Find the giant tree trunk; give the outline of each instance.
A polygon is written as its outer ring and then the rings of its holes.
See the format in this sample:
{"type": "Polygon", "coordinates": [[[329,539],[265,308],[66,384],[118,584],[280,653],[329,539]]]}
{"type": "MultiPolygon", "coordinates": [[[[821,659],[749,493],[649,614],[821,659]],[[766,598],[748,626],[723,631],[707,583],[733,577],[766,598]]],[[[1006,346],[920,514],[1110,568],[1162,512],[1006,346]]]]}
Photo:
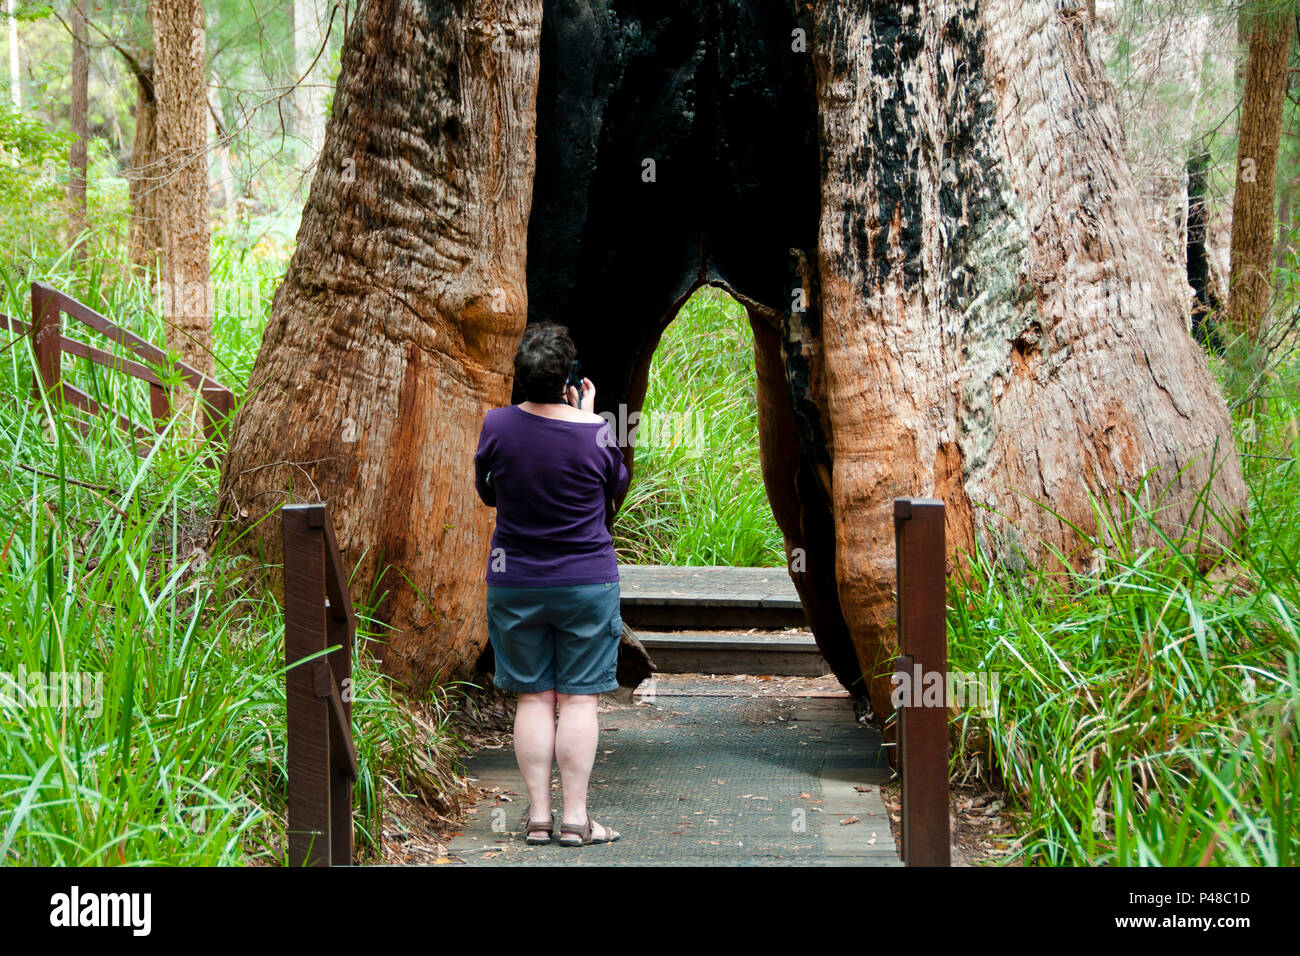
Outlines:
{"type": "MultiPolygon", "coordinates": [[[[465,677],[484,642],[483,573],[491,515],[472,492],[472,454],[484,409],[508,400],[513,349],[526,319],[565,321],[597,389],[598,408],[626,420],[642,406],[653,348],[682,303],[703,282],[728,288],[747,308],[754,331],[764,480],[817,641],[840,680],[888,714],[894,571],[891,498],[936,495],[949,502],[949,542],[1016,565],[1076,550],[1071,523],[1092,531],[1089,491],[1105,496],[1167,489],[1160,522],[1174,536],[1192,519],[1193,495],[1212,475],[1217,504],[1235,513],[1245,498],[1225,407],[1184,324],[1180,296],[1165,272],[1133,184],[1110,90],[1085,41],[1082,10],[1042,0],[948,0],[922,5],[846,0],[793,10],[784,0],[578,0],[498,6],[479,0],[443,4],[437,18],[415,0],[369,0],[348,32],[335,108],[288,276],[280,290],[222,476],[221,512],[244,530],[287,500],[330,500],[358,595],[384,594],[388,670],[418,691],[434,677],[465,677]]],[[[268,561],[277,559],[274,521],[255,525],[268,561]]]]}
{"type": "MultiPolygon", "coordinates": [[[[525,323],[525,238],[530,207],[541,0],[497,4],[488,0],[373,0],[362,5],[347,32],[334,108],[287,276],[274,299],[272,314],[222,473],[221,509],[241,528],[285,502],[327,500],[359,596],[379,598],[380,616],[394,628],[380,651],[389,673],[419,692],[440,672],[444,680],[469,671],[487,641],[483,603],[485,556],[493,516],[473,491],[472,459],[484,412],[509,400],[513,352],[525,323]]],[[[257,527],[272,563],[278,559],[278,526],[269,521],[257,527]]]]}
{"type": "MultiPolygon", "coordinates": [[[[161,188],[159,196],[164,266],[162,284],[167,346],[200,371],[209,374],[213,369],[211,322],[213,298],[209,271],[210,237],[207,164],[207,97],[203,9],[200,0],[154,0],[152,7],[155,59],[154,74],[157,114],[157,143],[161,188]]],[[[200,422],[192,392],[181,388],[176,395],[178,409],[188,417],[196,431],[200,422]]]]}
{"type": "Polygon", "coordinates": [[[1007,562],[1047,560],[1052,545],[1069,554],[1078,542],[1064,521],[1095,529],[1088,491],[1108,497],[1136,489],[1144,474],[1157,470],[1148,494],[1170,487],[1160,521],[1175,533],[1194,517],[1194,496],[1213,474],[1214,497],[1231,511],[1243,507],[1244,493],[1226,408],[1184,326],[1179,292],[1168,283],[1129,172],[1111,90],[1086,45],[1083,7],[1045,2],[953,0],[917,6],[854,0],[818,6],[818,90],[823,128],[823,199],[819,256],[828,410],[834,433],[833,497],[840,601],[862,663],[872,678],[871,697],[876,713],[888,713],[887,660],[894,648],[891,590],[894,582],[891,498],[929,494],[947,501],[950,544],[982,548],[1007,562]]]}
{"type": "Polygon", "coordinates": [[[1278,152],[1294,21],[1293,14],[1255,1],[1245,9],[1250,35],[1239,136],[1236,186],[1234,191],[1229,300],[1229,322],[1233,329],[1256,341],[1271,299],[1278,152]]]}

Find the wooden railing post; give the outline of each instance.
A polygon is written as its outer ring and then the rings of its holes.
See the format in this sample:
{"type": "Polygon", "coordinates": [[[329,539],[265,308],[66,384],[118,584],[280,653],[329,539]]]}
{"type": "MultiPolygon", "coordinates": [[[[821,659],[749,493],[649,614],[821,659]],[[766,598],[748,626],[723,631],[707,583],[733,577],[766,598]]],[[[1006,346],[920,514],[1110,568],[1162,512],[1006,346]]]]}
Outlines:
{"type": "Polygon", "coordinates": [[[896,670],[898,689],[906,689],[899,711],[898,751],[901,771],[902,855],[907,866],[950,866],[948,703],[944,504],[941,500],[897,498],[894,503],[897,579],[899,655],[896,670]]]}
{"type": "MultiPolygon", "coordinates": [[[[233,406],[233,395],[229,390],[214,383],[204,384],[199,396],[202,406],[205,438],[210,445],[225,439],[228,426],[228,419],[233,406]]],[[[213,452],[207,457],[212,464],[218,464],[218,456],[213,452]]]]}
{"type": "Polygon", "coordinates": [[[154,422],[155,430],[162,430],[171,415],[171,402],[168,389],[157,382],[149,382],[149,389],[150,411],[154,422]]]}
{"type": "Polygon", "coordinates": [[[57,388],[61,375],[61,325],[60,310],[57,295],[47,288],[34,283],[31,290],[32,304],[32,341],[38,374],[33,384],[35,399],[40,402],[42,387],[57,400],[57,388]]]}
{"type": "Polygon", "coordinates": [[[219,440],[224,437],[227,421],[233,405],[233,395],[228,389],[214,383],[204,384],[199,396],[203,402],[204,434],[208,440],[219,440]]]}
{"type": "Polygon", "coordinates": [[[351,649],[355,623],[332,527],[325,504],[286,505],[282,510],[284,569],[286,666],[289,861],[292,866],[348,865],[353,852],[352,783],[358,773],[351,728],[351,649]],[[333,644],[339,647],[325,656],[320,653],[333,644]]]}
{"type": "Polygon", "coordinates": [[[328,645],[337,648],[329,654],[325,670],[330,674],[329,699],[332,721],[332,781],[331,792],[333,865],[349,865],[353,857],[352,786],[359,773],[352,734],[352,652],[355,630],[355,618],[348,591],[348,585],[332,523],[325,506],[320,505],[321,529],[324,537],[326,565],[327,633],[328,645]]]}

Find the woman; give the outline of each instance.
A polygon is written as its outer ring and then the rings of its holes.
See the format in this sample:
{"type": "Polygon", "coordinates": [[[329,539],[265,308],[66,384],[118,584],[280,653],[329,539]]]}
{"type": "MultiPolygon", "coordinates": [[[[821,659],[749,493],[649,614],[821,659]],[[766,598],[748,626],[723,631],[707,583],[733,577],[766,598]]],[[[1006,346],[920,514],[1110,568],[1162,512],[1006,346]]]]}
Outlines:
{"type": "Polygon", "coordinates": [[[484,503],[498,510],[486,575],[488,630],[495,657],[494,684],[518,695],[514,734],[516,756],[530,799],[526,843],[549,844],[555,832],[550,797],[552,760],[559,762],[564,800],[559,842],[567,847],[615,841],[620,833],[589,818],[586,793],[598,741],[597,695],[616,689],[617,654],[622,630],[617,564],[607,520],[628,482],[627,468],[606,422],[594,413],[595,385],[584,377],[581,392],[568,384],[576,350],[565,327],[544,322],[527,328],[515,355],[515,379],[526,401],[486,413],[475,460],[476,488],[484,503]]]}

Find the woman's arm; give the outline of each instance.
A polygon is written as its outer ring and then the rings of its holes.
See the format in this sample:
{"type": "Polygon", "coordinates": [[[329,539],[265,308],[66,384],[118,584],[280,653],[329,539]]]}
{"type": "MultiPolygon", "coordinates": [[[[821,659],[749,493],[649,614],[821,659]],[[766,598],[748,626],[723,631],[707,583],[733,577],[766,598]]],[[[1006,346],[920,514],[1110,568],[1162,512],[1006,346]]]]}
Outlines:
{"type": "Polygon", "coordinates": [[[481,431],[478,447],[474,458],[475,470],[475,487],[479,497],[485,504],[491,507],[496,507],[495,489],[491,483],[492,453],[495,447],[494,437],[490,435],[485,418],[484,426],[481,431]]]}
{"type": "Polygon", "coordinates": [[[629,474],[624,459],[622,451],[616,447],[612,451],[615,460],[611,469],[611,476],[606,488],[608,498],[612,501],[619,501],[627,489],[629,482],[629,474]]]}
{"type": "Polygon", "coordinates": [[[629,483],[629,474],[625,463],[622,449],[614,445],[605,449],[609,459],[604,486],[606,499],[611,518],[626,491],[629,483]]]}

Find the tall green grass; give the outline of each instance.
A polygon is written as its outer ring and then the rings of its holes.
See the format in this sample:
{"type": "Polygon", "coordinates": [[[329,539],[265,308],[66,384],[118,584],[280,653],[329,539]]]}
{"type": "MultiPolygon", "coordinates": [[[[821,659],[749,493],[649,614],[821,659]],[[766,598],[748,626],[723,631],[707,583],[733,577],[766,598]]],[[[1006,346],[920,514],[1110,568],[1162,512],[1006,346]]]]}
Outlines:
{"type": "MultiPolygon", "coordinates": [[[[0,640],[0,862],[40,865],[221,864],[283,861],[286,777],[283,618],[279,604],[246,572],[246,559],[204,551],[208,519],[215,503],[217,472],[205,463],[209,450],[176,440],[177,420],[140,456],[126,433],[101,419],[86,438],[71,425],[73,414],[30,401],[33,363],[27,341],[4,334],[0,365],[0,604],[5,624],[0,640]],[[85,701],[38,693],[28,674],[74,674],[90,692],[85,701]]],[[[448,730],[452,689],[439,690],[419,715],[403,704],[367,654],[355,653],[354,721],[361,775],[356,788],[357,842],[362,858],[376,857],[387,799],[395,792],[418,793],[436,801],[456,798],[447,758],[459,746],[448,730]]],[[[63,263],[47,264],[39,275],[158,343],[163,337],[147,283],[63,263]]],[[[245,297],[254,306],[222,311],[217,297],[218,374],[240,394],[260,340],[267,298],[245,297]]],[[[65,377],[115,412],[149,423],[147,398],[141,383],[65,358],[65,377]]],[[[23,318],[31,275],[4,271],[0,310],[23,318]]],[[[267,266],[217,265],[262,290],[267,266]]],[[[355,650],[380,636],[365,607],[355,650]]]]}
{"type": "Polygon", "coordinates": [[[756,384],[752,334],[743,307],[720,290],[705,285],[686,302],[664,334],[652,360],[644,409],[650,420],[662,415],[684,424],[673,443],[671,427],[647,445],[638,433],[632,483],[614,526],[615,547],[622,562],[677,565],[726,565],[775,567],[784,565],[783,540],[767,501],[759,463],[756,384]]]}
{"type": "Polygon", "coordinates": [[[999,673],[1001,690],[988,715],[969,709],[958,718],[954,770],[1004,784],[1012,797],[1010,814],[1019,836],[1012,858],[1038,864],[1194,865],[1294,865],[1300,857],[1300,804],[1296,791],[1297,722],[1300,718],[1300,531],[1295,514],[1300,497],[1298,369],[1294,365],[1278,376],[1256,409],[1263,417],[1239,430],[1250,497],[1249,527],[1245,536],[1219,550],[1206,547],[1211,538],[1230,543],[1229,522],[1204,495],[1210,533],[1175,542],[1156,533],[1156,508],[1133,497],[1119,503],[1093,502],[1098,533],[1083,535],[1083,548],[1102,559],[1086,571],[1012,573],[975,555],[968,574],[951,582],[949,627],[951,668],[999,673]]]}
{"type": "MultiPolygon", "coordinates": [[[[203,550],[218,477],[201,450],[163,436],[141,458],[123,431],[101,424],[88,439],[30,398],[32,359],[26,343],[4,336],[0,351],[0,673],[0,861],[44,864],[237,863],[278,861],[284,850],[283,620],[278,603],[258,587],[244,559],[203,550]],[[13,679],[22,673],[76,672],[100,681],[91,709],[35,699],[13,679]]],[[[1035,864],[1294,864],[1300,833],[1295,795],[1300,601],[1299,469],[1300,367],[1275,369],[1239,431],[1252,504],[1247,535],[1215,553],[1206,540],[1228,540],[1207,510],[1209,535],[1173,542],[1148,535],[1155,518],[1149,501],[1096,502],[1096,564],[1086,572],[1011,571],[976,555],[949,589],[952,669],[999,672],[1001,691],[988,715],[970,709],[957,718],[954,772],[1006,786],[1018,839],[1014,857],[1035,864]]],[[[652,367],[647,410],[702,414],[704,447],[685,442],[638,445],[636,478],[615,528],[621,559],[662,563],[778,565],[782,544],[764,494],[758,460],[752,340],[741,309],[712,289],[694,296],[666,333],[652,367]]],[[[456,700],[445,689],[417,716],[399,700],[365,654],[357,653],[355,716],[360,762],[357,835],[363,858],[375,857],[387,794],[397,791],[448,799],[447,758],[459,745],[446,726],[456,700]]],[[[241,394],[253,362],[277,272],[284,262],[217,245],[217,375],[241,394]]],[[[157,342],[163,335],[149,283],[66,261],[44,262],[38,274],[157,342]]],[[[65,374],[116,412],[149,421],[144,386],[68,359],[65,374]]],[[[0,268],[0,310],[22,317],[32,273],[0,268]]],[[[366,615],[357,644],[382,638],[381,627],[366,615]]]]}

